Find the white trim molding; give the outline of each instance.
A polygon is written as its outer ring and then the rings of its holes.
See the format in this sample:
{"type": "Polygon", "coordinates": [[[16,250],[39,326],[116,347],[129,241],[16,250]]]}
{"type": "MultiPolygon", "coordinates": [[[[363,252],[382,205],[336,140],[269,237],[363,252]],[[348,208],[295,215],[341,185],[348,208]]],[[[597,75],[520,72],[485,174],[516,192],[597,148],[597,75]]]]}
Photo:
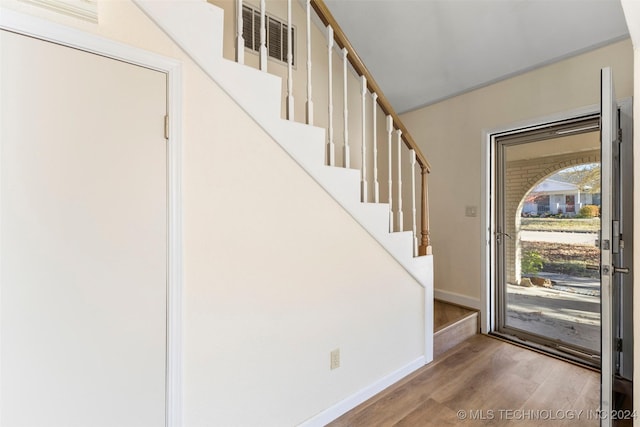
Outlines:
{"type": "Polygon", "coordinates": [[[491,233],[493,225],[493,210],[490,202],[490,198],[494,191],[492,187],[493,165],[492,161],[493,157],[493,146],[490,140],[490,134],[483,133],[482,137],[481,180],[481,194],[480,235],[483,236],[480,242],[481,264],[481,276],[480,327],[481,333],[486,334],[494,330],[495,325],[491,302],[494,301],[494,288],[492,278],[493,270],[492,266],[495,265],[494,255],[492,249],[493,245],[491,233]]]}
{"type": "Polygon", "coordinates": [[[330,407],[311,418],[300,424],[300,427],[322,427],[335,420],[342,415],[409,375],[425,365],[425,357],[420,357],[401,368],[393,372],[372,384],[330,407]]]}
{"type": "Polygon", "coordinates": [[[170,120],[167,155],[168,183],[168,253],[166,338],[167,342],[166,361],[166,427],[178,427],[182,425],[182,336],[183,246],[181,171],[182,164],[182,65],[180,61],[137,48],[99,36],[11,10],[0,7],[0,30],[5,30],[70,47],[165,73],[167,77],[167,109],[170,120]]]}
{"type": "Polygon", "coordinates": [[[22,2],[31,4],[51,10],[55,12],[97,23],[98,21],[98,15],[97,0],[18,0],[22,2]]]}
{"type": "Polygon", "coordinates": [[[481,300],[477,298],[464,295],[453,292],[438,289],[434,289],[434,298],[442,301],[447,302],[477,310],[481,310],[481,300]]]}

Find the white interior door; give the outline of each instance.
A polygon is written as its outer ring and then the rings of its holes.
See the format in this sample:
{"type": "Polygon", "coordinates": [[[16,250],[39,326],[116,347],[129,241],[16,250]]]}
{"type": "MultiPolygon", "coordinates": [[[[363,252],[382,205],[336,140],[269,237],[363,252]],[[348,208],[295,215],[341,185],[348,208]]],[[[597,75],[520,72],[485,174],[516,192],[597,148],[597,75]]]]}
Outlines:
{"type": "Polygon", "coordinates": [[[166,75],[130,64],[0,30],[0,104],[1,108],[0,155],[0,426],[161,426],[165,424],[167,235],[167,170],[163,122],[166,111],[166,75]]]}
{"type": "Polygon", "coordinates": [[[613,408],[613,376],[615,372],[614,359],[615,354],[613,320],[614,306],[613,289],[613,276],[616,272],[613,263],[613,253],[614,237],[612,230],[612,222],[615,209],[615,202],[614,191],[616,191],[614,173],[619,173],[619,168],[614,165],[614,147],[617,143],[619,126],[616,100],[611,69],[607,67],[601,70],[601,160],[602,164],[601,177],[601,302],[601,408],[603,415],[601,423],[602,427],[611,425],[611,419],[610,415],[613,408]]]}

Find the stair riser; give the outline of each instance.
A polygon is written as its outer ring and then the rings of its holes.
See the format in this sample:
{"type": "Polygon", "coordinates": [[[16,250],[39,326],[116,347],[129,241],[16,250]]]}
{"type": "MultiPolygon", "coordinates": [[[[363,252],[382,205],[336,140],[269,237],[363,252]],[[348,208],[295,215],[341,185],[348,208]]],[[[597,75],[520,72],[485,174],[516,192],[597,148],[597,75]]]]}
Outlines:
{"type": "Polygon", "coordinates": [[[472,313],[466,317],[438,331],[434,335],[434,359],[447,351],[475,335],[479,333],[479,318],[478,313],[472,313]]]}

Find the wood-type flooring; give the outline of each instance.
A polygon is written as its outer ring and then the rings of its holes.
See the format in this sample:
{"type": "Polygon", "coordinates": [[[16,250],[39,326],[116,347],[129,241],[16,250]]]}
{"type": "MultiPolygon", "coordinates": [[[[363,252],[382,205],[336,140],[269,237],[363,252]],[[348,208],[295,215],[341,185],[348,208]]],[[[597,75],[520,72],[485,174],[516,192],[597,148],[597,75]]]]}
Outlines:
{"type": "Polygon", "coordinates": [[[475,335],[442,355],[437,360],[412,374],[336,420],[328,425],[335,427],[411,426],[415,427],[478,426],[514,426],[523,427],[556,426],[596,427],[600,424],[597,411],[599,404],[599,373],[485,335],[475,335]]]}

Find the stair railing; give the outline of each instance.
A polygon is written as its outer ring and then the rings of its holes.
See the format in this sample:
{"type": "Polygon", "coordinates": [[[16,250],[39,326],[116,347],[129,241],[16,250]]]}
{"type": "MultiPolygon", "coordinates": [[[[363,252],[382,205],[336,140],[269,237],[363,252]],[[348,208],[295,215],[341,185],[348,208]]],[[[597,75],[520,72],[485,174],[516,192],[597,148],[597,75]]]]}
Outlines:
{"type": "MultiPolygon", "coordinates": [[[[342,59],[342,106],[342,132],[343,138],[342,163],[344,168],[350,168],[352,163],[352,142],[349,138],[349,108],[348,95],[349,65],[360,81],[360,106],[361,136],[361,201],[379,203],[381,189],[379,184],[378,115],[380,111],[386,117],[386,150],[381,151],[387,158],[387,198],[389,206],[389,232],[404,231],[406,227],[404,211],[411,210],[411,227],[414,239],[414,256],[430,255],[431,251],[429,222],[428,179],[431,167],[428,161],[346,36],[344,32],[322,0],[300,0],[305,7],[306,22],[298,23],[292,22],[292,0],[287,0],[287,23],[285,113],[287,119],[294,120],[292,28],[295,24],[304,26],[306,35],[306,92],[304,122],[313,126],[315,117],[312,81],[312,9],[326,29],[327,71],[327,165],[336,166],[336,146],[334,100],[334,81],[333,60],[337,53],[338,59],[342,59]],[[420,215],[418,219],[417,189],[416,181],[419,181],[420,215]],[[405,206],[402,196],[410,194],[410,208],[405,206]],[[403,177],[410,177],[410,187],[403,188],[403,177]],[[371,134],[371,157],[367,149],[368,141],[367,134],[371,134]],[[372,163],[370,177],[367,163],[372,163]],[[416,171],[416,163],[421,170],[416,171]],[[367,117],[371,118],[369,126],[367,117]]],[[[259,69],[266,72],[268,67],[267,52],[267,33],[266,0],[259,0],[260,19],[259,38],[259,69]]],[[[245,41],[243,37],[243,0],[236,0],[236,61],[244,63],[245,41]]]]}

